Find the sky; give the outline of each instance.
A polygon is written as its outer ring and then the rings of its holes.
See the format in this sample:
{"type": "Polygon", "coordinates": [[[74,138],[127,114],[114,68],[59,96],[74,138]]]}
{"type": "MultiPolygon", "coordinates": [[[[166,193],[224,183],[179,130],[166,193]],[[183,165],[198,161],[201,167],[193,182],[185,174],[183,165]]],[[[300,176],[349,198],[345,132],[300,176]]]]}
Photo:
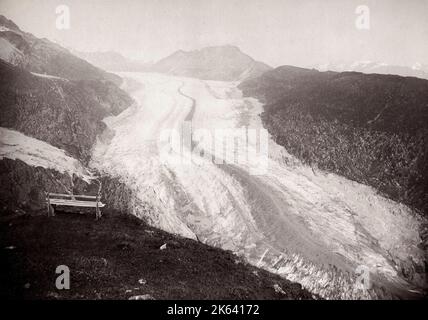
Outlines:
{"type": "Polygon", "coordinates": [[[230,44],[235,45],[254,58],[274,66],[285,65],[307,66],[328,63],[348,63],[365,60],[384,62],[389,64],[410,66],[416,63],[428,64],[428,0],[226,0],[15,0],[0,0],[0,13],[13,20],[23,30],[55,41],[66,47],[81,51],[117,51],[129,57],[146,61],[156,61],[178,50],[192,50],[210,46],[230,44]],[[56,7],[63,4],[70,9],[70,29],[60,29],[56,28],[56,7]],[[362,14],[355,11],[359,5],[366,5],[369,10],[369,29],[358,29],[355,22],[362,14]]]}

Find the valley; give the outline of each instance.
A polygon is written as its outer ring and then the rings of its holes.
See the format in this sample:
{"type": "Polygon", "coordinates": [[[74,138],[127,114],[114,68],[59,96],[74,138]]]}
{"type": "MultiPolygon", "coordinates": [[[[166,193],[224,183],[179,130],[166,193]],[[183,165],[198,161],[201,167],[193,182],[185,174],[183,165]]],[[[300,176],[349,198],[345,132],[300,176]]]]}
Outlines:
{"type": "Polygon", "coordinates": [[[238,143],[237,154],[247,154],[240,161],[217,164],[205,155],[215,153],[212,137],[217,137],[214,131],[221,129],[235,129],[244,122],[249,129],[262,130],[259,114],[263,109],[256,99],[243,97],[235,82],[210,81],[148,73],[121,73],[122,78],[141,83],[140,89],[130,93],[137,103],[117,116],[110,116],[104,120],[108,128],[114,131],[114,135],[109,142],[98,141],[92,159],[91,166],[124,182],[141,202],[154,209],[150,215],[140,212],[138,206],[132,209],[134,214],[151,224],[168,232],[199,240],[207,244],[233,251],[252,263],[302,284],[305,288],[326,298],[385,298],[417,295],[423,282],[422,275],[412,271],[411,278],[401,275],[401,269],[423,265],[423,251],[418,248],[421,219],[407,207],[381,196],[372,188],[304,165],[272,140],[268,139],[267,171],[257,174],[251,171],[261,160],[247,156],[257,154],[244,149],[256,147],[250,144],[238,143]],[[171,132],[182,132],[183,124],[194,106],[192,132],[205,131],[206,135],[193,136],[192,141],[204,155],[189,148],[173,148],[168,137],[175,139],[171,132]],[[370,271],[371,289],[366,291],[357,284],[357,270],[361,266],[370,271]]]}
{"type": "MultiPolygon", "coordinates": [[[[22,30],[11,20],[0,14],[0,225],[3,250],[0,268],[12,276],[0,278],[6,297],[53,299],[129,298],[137,291],[162,299],[254,299],[424,299],[427,295],[428,221],[427,80],[397,74],[425,77],[420,63],[414,71],[376,63],[356,64],[342,69],[366,72],[324,72],[287,65],[274,68],[249,56],[235,45],[183,46],[189,50],[178,50],[183,44],[160,51],[165,58],[148,63],[132,59],[117,46],[111,50],[90,52],[87,45],[76,50],[22,30]],[[104,218],[94,223],[82,209],[58,207],[58,217],[45,218],[47,204],[45,191],[73,195],[101,195],[104,218]],[[64,259],[78,272],[79,289],[69,294],[53,293],[46,266],[52,268],[64,259]],[[149,285],[134,287],[141,280],[140,273],[148,278],[149,285]],[[24,280],[34,273],[36,277],[30,288],[24,280]],[[94,266],[103,270],[99,275],[93,270],[94,266]],[[88,277],[97,285],[94,292],[88,277]]],[[[134,49],[144,56],[144,48],[156,51],[150,42],[134,49]]]]}

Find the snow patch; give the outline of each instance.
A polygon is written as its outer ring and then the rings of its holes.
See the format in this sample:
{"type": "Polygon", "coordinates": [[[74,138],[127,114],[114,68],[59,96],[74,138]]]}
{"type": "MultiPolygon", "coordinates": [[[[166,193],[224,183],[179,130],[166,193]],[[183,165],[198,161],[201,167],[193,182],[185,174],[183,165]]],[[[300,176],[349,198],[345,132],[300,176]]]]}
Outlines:
{"type": "Polygon", "coordinates": [[[17,131],[1,127],[0,128],[0,159],[7,158],[13,160],[20,160],[31,166],[55,170],[59,172],[71,175],[75,174],[87,182],[90,182],[92,175],[81,165],[79,161],[67,155],[64,151],[38,139],[29,137],[17,131]]]}
{"type": "Polygon", "coordinates": [[[63,78],[56,76],[45,74],[38,73],[34,72],[31,72],[31,74],[38,77],[50,79],[61,80],[68,81],[68,79],[63,78]]]}

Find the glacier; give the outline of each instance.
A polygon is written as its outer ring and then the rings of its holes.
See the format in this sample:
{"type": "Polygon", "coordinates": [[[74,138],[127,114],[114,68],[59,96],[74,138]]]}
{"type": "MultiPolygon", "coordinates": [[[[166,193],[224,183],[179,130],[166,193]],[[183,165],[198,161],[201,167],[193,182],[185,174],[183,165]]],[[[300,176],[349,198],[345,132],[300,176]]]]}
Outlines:
{"type": "Polygon", "coordinates": [[[198,240],[210,245],[230,250],[250,263],[299,283],[312,292],[326,298],[357,299],[403,297],[419,294],[425,282],[423,275],[413,272],[411,277],[402,275],[402,268],[413,269],[424,265],[424,253],[419,245],[421,241],[419,230],[424,222],[422,218],[406,206],[381,196],[371,187],[304,165],[273,141],[270,137],[266,137],[266,157],[258,155],[264,140],[248,139],[249,129],[262,135],[263,128],[259,115],[262,111],[262,104],[255,99],[243,97],[235,82],[210,81],[151,73],[119,73],[125,80],[123,88],[129,92],[137,103],[117,116],[110,116],[103,120],[114,134],[108,139],[97,139],[90,166],[101,172],[117,177],[133,190],[136,198],[133,214],[168,232],[198,240]],[[242,132],[234,137],[236,143],[227,145],[219,157],[216,147],[224,142],[217,132],[242,132]],[[185,123],[191,126],[190,144],[183,144],[185,123]],[[262,162],[266,165],[260,173],[252,170],[262,162]],[[210,155],[222,158],[223,162],[217,164],[210,155]]]}

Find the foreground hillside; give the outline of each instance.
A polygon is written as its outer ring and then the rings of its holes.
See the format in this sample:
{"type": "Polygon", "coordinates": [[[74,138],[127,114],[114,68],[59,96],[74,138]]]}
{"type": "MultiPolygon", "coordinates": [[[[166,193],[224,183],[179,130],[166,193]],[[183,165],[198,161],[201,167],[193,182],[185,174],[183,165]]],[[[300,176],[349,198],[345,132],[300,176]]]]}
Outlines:
{"type": "Polygon", "coordinates": [[[428,118],[428,81],[419,79],[388,75],[364,74],[353,72],[340,73],[311,70],[285,66],[268,72],[257,78],[244,82],[240,86],[245,95],[256,97],[265,103],[262,119],[265,126],[278,144],[282,145],[291,153],[305,162],[325,170],[339,174],[348,178],[374,187],[391,198],[428,213],[428,118]]]}
{"type": "Polygon", "coordinates": [[[73,214],[59,214],[54,218],[25,216],[13,219],[3,216],[0,221],[0,295],[2,299],[126,299],[138,295],[149,295],[155,299],[312,299],[311,295],[298,284],[294,284],[278,276],[248,265],[232,253],[213,248],[195,241],[175,236],[150,227],[139,220],[128,215],[104,216],[102,220],[95,222],[93,216],[73,214]],[[55,270],[58,265],[67,265],[70,269],[70,290],[57,290],[55,286],[55,270]],[[160,249],[166,243],[166,249],[160,249]]]}

